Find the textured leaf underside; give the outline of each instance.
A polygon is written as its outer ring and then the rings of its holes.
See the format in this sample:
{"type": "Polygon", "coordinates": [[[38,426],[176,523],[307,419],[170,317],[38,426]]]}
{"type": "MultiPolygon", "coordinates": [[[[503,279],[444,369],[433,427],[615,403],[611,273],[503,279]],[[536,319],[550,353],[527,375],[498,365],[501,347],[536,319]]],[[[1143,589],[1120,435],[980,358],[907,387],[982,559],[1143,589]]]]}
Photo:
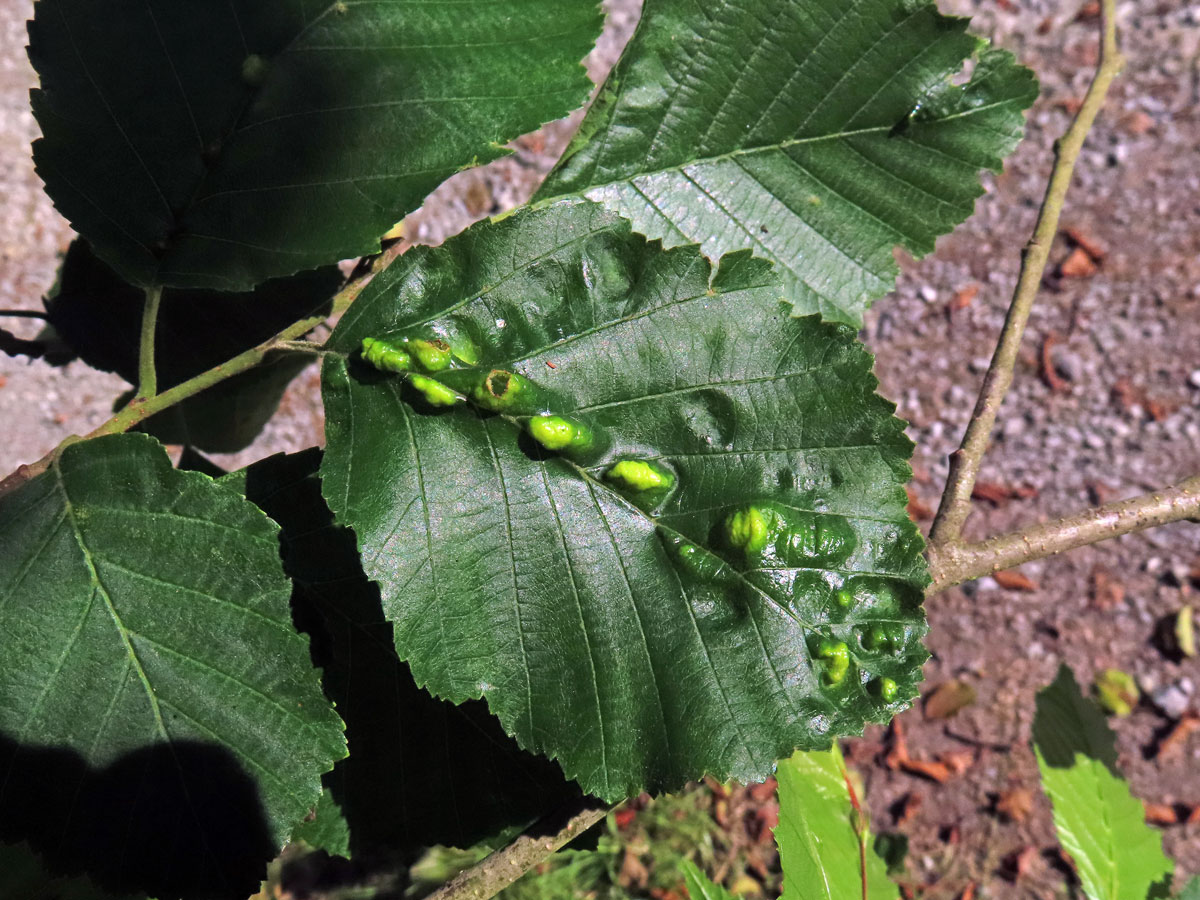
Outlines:
{"type": "Polygon", "coordinates": [[[440,248],[412,250],[373,281],[335,330],[323,371],[328,447],[322,468],[323,490],[340,521],[355,528],[367,575],[379,582],[399,653],[422,685],[454,702],[482,696],[521,745],[558,759],[568,776],[610,801],[646,789],[667,791],[703,774],[759,780],[796,747],[827,747],[831,737],[889,717],[914,695],[923,658],[921,539],[904,512],[910,445],[870,372],[870,360],[848,328],[788,317],[778,278],[768,264],[745,253],[725,258],[716,273],[694,247],[667,251],[630,230],[627,222],[588,202],[565,202],[472,229],[440,248]],[[525,378],[537,402],[520,413],[491,414],[468,402],[446,410],[423,401],[416,379],[378,371],[361,360],[359,346],[365,338],[443,338],[463,359],[433,377],[462,396],[477,392],[491,370],[525,378]],[[770,548],[751,555],[733,548],[726,535],[732,515],[750,504],[781,520],[837,530],[846,539],[823,558],[780,560],[770,548]],[[546,451],[521,431],[535,411],[573,415],[595,435],[593,449],[576,456],[546,451]],[[615,487],[611,467],[620,460],[649,460],[676,480],[668,495],[651,497],[615,487]],[[832,685],[820,642],[846,643],[849,666],[832,685]],[[887,649],[864,636],[873,624],[888,630],[887,649]]]}
{"type": "Polygon", "coordinates": [[[599,32],[600,14],[593,0],[392,0],[179,2],[175,0],[39,0],[30,29],[30,57],[41,78],[32,103],[44,136],[33,145],[36,166],[58,208],[128,281],[244,291],[262,280],[377,250],[379,237],[455,170],[500,156],[503,143],[583,104],[590,86],[580,62],[599,32]]]}
{"type": "MultiPolygon", "coordinates": [[[[308,657],[308,641],[291,626],[289,584],[280,567],[276,527],[253,505],[199,473],[174,471],[161,447],[146,436],[121,434],[69,445],[48,470],[0,499],[0,752],[18,744],[38,776],[59,771],[61,809],[44,793],[25,814],[10,806],[25,786],[9,780],[4,787],[5,828],[19,829],[44,820],[51,852],[79,838],[96,848],[114,844],[106,861],[117,873],[146,863],[177,874],[182,867],[169,853],[204,855],[222,842],[217,830],[247,836],[261,816],[264,846],[241,846],[255,873],[253,853],[279,847],[320,795],[320,776],[346,753],[340,720],[324,697],[308,657]],[[183,798],[151,838],[161,843],[122,863],[127,834],[138,833],[155,802],[149,776],[162,763],[165,783],[183,798]],[[220,809],[232,809],[234,785],[249,784],[241,821],[211,821],[220,809]],[[83,812],[90,792],[98,792],[106,818],[103,841],[83,812]],[[220,781],[224,758],[242,774],[220,781]]],[[[204,858],[196,868],[209,873],[222,870],[228,860],[204,858]]]]}
{"type": "Polygon", "coordinates": [[[919,257],[933,250],[935,239],[969,216],[980,193],[979,170],[997,170],[1022,135],[1023,113],[1037,94],[1033,75],[1005,52],[992,50],[965,30],[966,20],[945,17],[920,0],[748,0],[648,0],[637,33],[593,105],[576,140],[538,195],[547,198],[579,193],[629,217],[637,230],[672,245],[698,242],[711,260],[736,249],[749,249],[778,265],[797,314],[819,313],[826,319],[858,324],[870,303],[891,289],[897,274],[892,248],[902,246],[919,257]],[[966,85],[951,84],[969,56],[975,69],[966,85]]]}
{"type": "Polygon", "coordinates": [[[1044,788],[1051,800],[1059,839],[1073,860],[1088,900],[1149,900],[1167,897],[1173,864],[1162,852],[1162,835],[1145,823],[1143,806],[1116,771],[1115,737],[1098,706],[1082,695],[1070,669],[1063,666],[1055,682],[1038,694],[1033,739],[1044,788]]]}

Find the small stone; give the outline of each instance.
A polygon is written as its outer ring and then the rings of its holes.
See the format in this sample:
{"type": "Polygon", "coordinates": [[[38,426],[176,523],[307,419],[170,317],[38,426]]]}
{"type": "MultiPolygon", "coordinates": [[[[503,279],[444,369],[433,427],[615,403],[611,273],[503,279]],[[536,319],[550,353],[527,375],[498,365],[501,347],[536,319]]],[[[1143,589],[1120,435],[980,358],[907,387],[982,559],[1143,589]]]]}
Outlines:
{"type": "Polygon", "coordinates": [[[936,289],[931,285],[926,284],[921,287],[920,294],[923,300],[928,303],[936,302],[938,294],[936,289]]]}
{"type": "Polygon", "coordinates": [[[1173,719],[1178,719],[1187,711],[1190,703],[1190,698],[1176,683],[1162,687],[1152,693],[1151,698],[1153,702],[1164,714],[1173,719]]]}
{"type": "Polygon", "coordinates": [[[1188,383],[1195,388],[1200,389],[1200,368],[1191,372],[1188,378],[1188,383]]]}

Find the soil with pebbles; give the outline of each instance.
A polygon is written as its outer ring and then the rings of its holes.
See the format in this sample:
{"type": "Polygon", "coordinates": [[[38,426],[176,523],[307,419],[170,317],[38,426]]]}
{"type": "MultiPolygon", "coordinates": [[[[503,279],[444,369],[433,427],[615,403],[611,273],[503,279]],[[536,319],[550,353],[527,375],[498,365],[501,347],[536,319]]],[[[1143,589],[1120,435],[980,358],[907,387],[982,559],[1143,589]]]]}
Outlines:
{"type": "MultiPolygon", "coordinates": [[[[1081,157],[1062,223],[1103,252],[1095,273],[1071,276],[1073,242],[1061,237],[1052,249],[1053,266],[1030,322],[1014,385],[981,475],[994,499],[979,501],[967,531],[976,538],[1152,489],[1200,470],[1200,4],[1137,0],[1119,5],[1126,66],[1081,157]]],[[[1122,766],[1138,798],[1187,811],[1200,803],[1200,732],[1161,756],[1154,750],[1176,715],[1200,709],[1200,660],[1169,659],[1152,639],[1161,620],[1195,598],[1200,582],[1200,527],[1184,522],[1021,567],[1033,590],[1008,590],[989,577],[931,599],[927,688],[953,678],[971,683],[978,699],[951,720],[927,719],[919,707],[900,717],[914,758],[968,750],[971,767],[941,785],[882,765],[886,735],[876,728],[848,748],[865,777],[875,828],[909,835],[909,880],[929,886],[924,896],[952,898],[974,881],[981,897],[1060,897],[1069,873],[1057,853],[1047,802],[1039,791],[1029,737],[1035,695],[1065,662],[1085,685],[1104,667],[1130,671],[1161,706],[1144,699],[1129,718],[1114,720],[1122,766]],[[1033,809],[1015,819],[996,810],[998,800],[1030,789],[1033,809]]],[[[1051,148],[1086,88],[1097,53],[1095,4],[1041,0],[951,0],[944,10],[975,17],[974,29],[1021,57],[1040,77],[1043,91],[1029,118],[1027,138],[998,177],[988,177],[974,217],[921,262],[904,259],[898,289],[871,309],[864,330],[885,395],[895,398],[915,443],[916,495],[935,508],[947,455],[960,437],[1004,314],[1048,172],[1051,148]]],[[[71,235],[41,192],[26,149],[36,132],[25,94],[33,79],[21,50],[30,1],[0,4],[0,213],[0,308],[35,308],[71,235]]],[[[66,434],[98,425],[124,384],[75,363],[62,370],[0,356],[0,469],[37,458],[66,434]]],[[[522,203],[545,175],[579,120],[577,115],[517,141],[512,157],[456,175],[405,222],[406,240],[435,244],[474,221],[522,203]]],[[[250,449],[217,460],[226,467],[320,442],[322,422],[314,368],[290,388],[277,415],[250,449]]],[[[610,26],[588,65],[594,78],[602,78],[637,20],[636,0],[609,0],[610,26]]],[[[1200,821],[1163,827],[1164,843],[1184,874],[1200,872],[1200,821]]],[[[26,337],[37,331],[35,322],[15,326],[26,337]]]]}

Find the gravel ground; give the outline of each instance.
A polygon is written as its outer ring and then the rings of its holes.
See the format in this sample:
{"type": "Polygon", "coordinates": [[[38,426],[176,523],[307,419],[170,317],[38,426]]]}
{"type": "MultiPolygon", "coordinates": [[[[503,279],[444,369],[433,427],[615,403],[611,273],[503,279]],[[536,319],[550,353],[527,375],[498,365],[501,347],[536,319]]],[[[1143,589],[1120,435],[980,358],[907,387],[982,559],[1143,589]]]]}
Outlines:
{"type": "MultiPolygon", "coordinates": [[[[977,537],[1077,510],[1090,503],[1134,495],[1200,469],[1200,5],[1138,0],[1119,7],[1127,65],[1083,154],[1062,224],[1105,251],[1096,272],[1080,275],[1072,242],[1062,237],[1051,255],[1055,265],[1031,319],[1016,379],[981,477],[994,487],[995,502],[981,501],[967,531],[977,537]]],[[[1144,701],[1128,719],[1115,720],[1122,765],[1139,797],[1159,804],[1200,805],[1200,732],[1164,756],[1154,754],[1156,741],[1182,711],[1199,709],[1200,660],[1169,660],[1151,640],[1158,622],[1190,600],[1200,581],[1200,528],[1184,523],[1022,567],[1032,590],[1011,590],[989,577],[931,600],[929,687],[955,677],[974,686],[979,699],[952,720],[928,720],[918,708],[901,717],[914,757],[969,750],[970,769],[941,785],[879,766],[884,735],[876,729],[850,748],[865,775],[877,830],[902,829],[911,839],[910,877],[928,886],[925,897],[953,898],[975,881],[981,898],[1061,897],[1065,878],[1028,742],[1034,695],[1066,661],[1084,683],[1110,665],[1132,672],[1166,710],[1144,701]],[[995,812],[998,796],[1033,788],[1033,811],[1015,820],[995,812]]],[[[974,218],[921,263],[906,258],[897,291],[871,309],[864,334],[875,352],[883,392],[896,399],[916,444],[916,496],[933,508],[949,454],[961,435],[1015,282],[1019,248],[1030,232],[1047,173],[1050,149],[1083,94],[1096,56],[1096,21],[1087,4],[1021,0],[951,0],[942,9],[975,17],[974,28],[1036,69],[1044,88],[1029,120],[1028,136],[1000,177],[990,178],[974,218]]],[[[29,0],[0,2],[0,212],[4,230],[0,307],[35,308],[71,235],[40,192],[26,148],[36,131],[25,96],[32,77],[20,49],[29,0]]],[[[36,458],[67,434],[102,422],[122,383],[74,364],[61,370],[0,357],[0,470],[36,458]]],[[[407,240],[435,244],[475,220],[521,203],[545,174],[578,121],[575,116],[517,141],[513,157],[455,176],[405,223],[407,240]]],[[[248,451],[217,460],[227,466],[320,442],[321,421],[315,369],[295,381],[272,424],[248,451]]],[[[610,26],[588,69],[598,79],[610,65],[636,19],[636,2],[612,0],[610,26]]],[[[1165,844],[1185,873],[1200,873],[1200,822],[1164,827],[1165,844]]]]}

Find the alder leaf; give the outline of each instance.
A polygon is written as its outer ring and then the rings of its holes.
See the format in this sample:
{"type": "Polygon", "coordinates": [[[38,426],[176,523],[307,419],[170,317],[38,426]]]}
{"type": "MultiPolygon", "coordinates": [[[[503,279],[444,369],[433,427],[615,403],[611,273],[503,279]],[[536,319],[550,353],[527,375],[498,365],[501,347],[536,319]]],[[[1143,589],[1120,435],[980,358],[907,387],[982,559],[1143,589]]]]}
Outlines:
{"type": "Polygon", "coordinates": [[[851,798],[848,775],[840,750],[834,748],[829,751],[801,752],[780,763],[777,775],[780,807],[779,824],[775,831],[784,877],[783,900],[837,900],[854,897],[863,900],[897,900],[898,888],[888,879],[886,863],[873,849],[867,821],[863,818],[866,807],[865,798],[859,797],[857,809],[851,798]]]}
{"type": "Polygon", "coordinates": [[[1045,791],[1052,801],[1057,836],[1075,864],[1084,892],[1090,900],[1144,900],[1167,897],[1173,864],[1163,853],[1161,835],[1145,823],[1143,807],[1116,770],[1115,738],[1098,706],[1082,695],[1070,669],[1062,665],[1055,681],[1037,695],[1033,741],[1045,791]]]}
{"type": "Polygon", "coordinates": [[[935,240],[970,215],[981,191],[979,169],[997,170],[1023,134],[1023,113],[1037,96],[1036,80],[1007,52],[988,49],[986,42],[966,32],[966,20],[944,16],[924,0],[723,0],[647,0],[637,32],[594,103],[578,135],[537,196],[583,195],[629,217],[638,231],[672,245],[699,242],[710,260],[742,248],[777,263],[796,312],[859,325],[869,304],[892,289],[898,271],[892,251],[897,245],[920,257],[933,250],[935,240]],[[969,58],[974,72],[962,86],[952,82],[969,58]]]}
{"type": "Polygon", "coordinates": [[[324,776],[325,793],[313,817],[295,835],[315,847],[343,855],[416,852],[432,844],[467,847],[510,828],[520,828],[580,795],[578,787],[564,780],[557,766],[520,750],[479,700],[457,706],[434,698],[415,684],[407,666],[397,658],[389,622],[380,609],[379,589],[365,577],[352,532],[336,524],[322,496],[317,474],[322,454],[314,448],[297,454],[271,456],[220,480],[260,506],[282,529],[284,569],[293,580],[292,604],[297,624],[312,637],[314,662],[321,667],[324,691],[345,722],[349,755],[324,776]]]}
{"type": "Polygon", "coordinates": [[[667,251],[631,231],[628,222],[588,202],[565,202],[473,228],[440,248],[415,248],[377,277],[340,321],[322,367],[328,446],[322,468],[323,490],[340,522],[355,529],[368,576],[379,583],[399,654],[422,686],[453,702],[481,697],[525,748],[551,756],[588,792],[612,800],[645,790],[670,790],[704,774],[760,781],[794,748],[828,748],[831,738],[889,718],[914,696],[924,652],[922,539],[905,512],[910,445],[890,404],[876,395],[870,359],[849,328],[789,317],[779,280],[767,263],[742,252],[725,258],[716,272],[694,247],[667,251]],[[407,359],[425,372],[390,373],[407,359]]]}
{"type": "Polygon", "coordinates": [[[245,291],[261,281],[377,250],[380,237],[455,170],[502,156],[504,143],[583,104],[591,85],[580,63],[600,31],[600,13],[594,0],[494,0],[482,4],[452,0],[339,0],[192,2],[173,0],[38,0],[30,27],[29,54],[41,80],[31,99],[43,136],[34,145],[35,164],[56,206],[109,264],[133,283],[245,291]]]}
{"type": "Polygon", "coordinates": [[[308,656],[308,642],[292,625],[275,524],[241,496],[198,473],[176,471],[158,443],[142,435],[115,435],[71,444],[44,473],[0,497],[0,770],[9,773],[0,788],[0,837],[29,843],[60,871],[86,869],[104,888],[190,898],[244,895],[253,890],[269,861],[320,796],[320,776],[346,753],[341,722],[323,695],[308,656]]]}

